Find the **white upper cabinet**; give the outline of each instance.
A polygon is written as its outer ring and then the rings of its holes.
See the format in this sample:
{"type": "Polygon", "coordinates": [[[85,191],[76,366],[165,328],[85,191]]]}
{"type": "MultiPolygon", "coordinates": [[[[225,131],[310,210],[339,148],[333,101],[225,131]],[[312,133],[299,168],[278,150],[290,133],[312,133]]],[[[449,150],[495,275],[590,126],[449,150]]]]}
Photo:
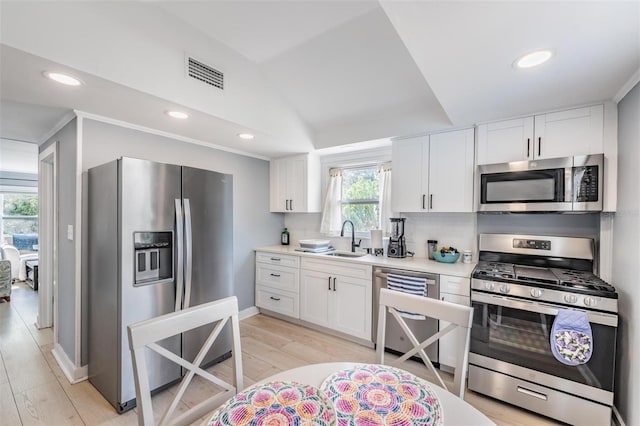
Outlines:
{"type": "Polygon", "coordinates": [[[392,210],[398,212],[410,212],[425,211],[426,205],[426,198],[428,191],[429,136],[422,136],[392,142],[392,162],[393,166],[392,177],[392,210]]]}
{"type": "Polygon", "coordinates": [[[473,212],[474,138],[474,129],[461,130],[395,141],[392,147],[393,172],[392,187],[392,210],[398,212],[473,212]]]}
{"type": "Polygon", "coordinates": [[[474,145],[474,129],[465,130],[430,135],[429,150],[429,195],[428,203],[429,211],[436,212],[473,212],[474,145]]]}
{"type": "Polygon", "coordinates": [[[538,159],[602,153],[604,149],[603,144],[603,122],[604,118],[603,105],[595,106],[539,115],[535,117],[535,132],[536,150],[534,154],[538,159]]]}
{"type": "Polygon", "coordinates": [[[532,159],[533,149],[533,143],[534,117],[528,117],[526,118],[516,119],[480,125],[477,129],[478,133],[478,143],[477,164],[485,164],[500,163],[532,159]]]}
{"type": "Polygon", "coordinates": [[[317,156],[309,154],[295,156],[278,159],[270,161],[270,212],[321,212],[320,192],[321,188],[320,177],[320,161],[317,156]]]}
{"type": "Polygon", "coordinates": [[[580,108],[517,119],[478,125],[478,136],[477,164],[488,164],[592,154],[604,152],[603,132],[604,114],[602,105],[595,106],[580,108]]]}

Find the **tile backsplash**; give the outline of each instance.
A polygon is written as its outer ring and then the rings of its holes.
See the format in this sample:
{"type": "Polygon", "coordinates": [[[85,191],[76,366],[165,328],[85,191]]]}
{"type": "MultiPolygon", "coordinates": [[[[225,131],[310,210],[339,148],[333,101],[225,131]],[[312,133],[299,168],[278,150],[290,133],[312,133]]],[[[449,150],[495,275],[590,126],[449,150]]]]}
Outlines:
{"type": "MultiPolygon", "coordinates": [[[[594,238],[598,243],[599,235],[599,213],[591,214],[501,214],[451,213],[405,213],[398,216],[406,218],[405,233],[408,250],[415,252],[416,257],[426,257],[426,242],[430,239],[438,240],[438,246],[453,246],[460,250],[471,250],[475,262],[478,257],[478,233],[508,233],[538,235],[557,235],[594,238]]],[[[320,213],[290,213],[285,215],[284,222],[289,231],[292,245],[298,245],[299,239],[328,238],[319,232],[321,217],[320,213]]],[[[334,247],[340,250],[350,250],[350,237],[328,237],[334,247]]],[[[368,239],[363,239],[361,247],[370,247],[368,239]]]]}
{"type": "MultiPolygon", "coordinates": [[[[408,250],[415,252],[416,257],[426,257],[426,243],[428,239],[437,239],[439,245],[453,246],[462,251],[466,249],[472,250],[474,262],[477,258],[477,246],[476,213],[407,213],[399,216],[407,218],[405,225],[405,233],[408,250]]],[[[299,240],[314,238],[328,238],[319,232],[321,218],[321,214],[317,213],[305,214],[290,213],[285,215],[285,225],[289,230],[292,245],[297,245],[299,240]]],[[[344,237],[329,237],[333,246],[340,250],[350,250],[350,238],[344,237]]],[[[363,238],[362,247],[369,247],[369,241],[363,238]]]]}

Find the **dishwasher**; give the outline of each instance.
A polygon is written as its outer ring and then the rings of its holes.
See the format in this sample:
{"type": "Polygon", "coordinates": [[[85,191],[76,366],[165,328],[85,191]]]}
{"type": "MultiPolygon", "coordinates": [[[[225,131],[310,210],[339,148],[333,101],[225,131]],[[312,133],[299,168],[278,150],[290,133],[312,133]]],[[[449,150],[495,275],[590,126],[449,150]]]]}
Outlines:
{"type": "MultiPolygon", "coordinates": [[[[377,333],[379,306],[379,296],[381,288],[387,288],[387,273],[410,277],[421,278],[426,279],[427,285],[427,297],[435,299],[439,299],[439,275],[435,274],[381,267],[374,267],[373,272],[372,341],[377,344],[377,333]]],[[[386,343],[385,350],[392,353],[399,354],[403,354],[414,348],[406,336],[393,316],[387,312],[386,329],[386,343]]],[[[424,320],[417,320],[404,318],[408,326],[412,331],[418,340],[422,342],[434,334],[438,332],[439,323],[438,319],[428,318],[424,320]]],[[[438,340],[424,349],[427,355],[434,365],[438,365],[438,340]]],[[[416,355],[413,359],[419,359],[416,355]]]]}

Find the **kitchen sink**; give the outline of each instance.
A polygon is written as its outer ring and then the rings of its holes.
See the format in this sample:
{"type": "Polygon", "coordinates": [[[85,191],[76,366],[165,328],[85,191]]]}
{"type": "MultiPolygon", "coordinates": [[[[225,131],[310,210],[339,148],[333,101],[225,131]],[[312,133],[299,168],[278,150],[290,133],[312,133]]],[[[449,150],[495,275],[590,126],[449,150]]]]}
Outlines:
{"type": "Polygon", "coordinates": [[[351,258],[357,258],[365,256],[367,253],[344,252],[342,252],[334,251],[329,253],[323,254],[326,256],[340,257],[351,258]]]}

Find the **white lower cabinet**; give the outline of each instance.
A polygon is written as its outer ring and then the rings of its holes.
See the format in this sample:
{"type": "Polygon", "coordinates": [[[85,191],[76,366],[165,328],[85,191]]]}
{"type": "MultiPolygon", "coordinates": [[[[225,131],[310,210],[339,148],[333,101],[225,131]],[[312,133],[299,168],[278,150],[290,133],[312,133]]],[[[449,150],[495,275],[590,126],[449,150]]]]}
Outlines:
{"type": "Polygon", "coordinates": [[[256,306],[295,318],[299,318],[299,311],[298,294],[295,294],[262,287],[256,289],[256,306]]]}
{"type": "Polygon", "coordinates": [[[331,294],[331,276],[323,272],[302,270],[301,277],[302,284],[300,293],[301,311],[300,319],[325,327],[330,327],[329,314],[329,297],[331,294]]]}
{"type": "MultiPolygon", "coordinates": [[[[470,306],[470,279],[466,278],[443,275],[440,275],[440,298],[441,300],[466,306],[470,306]]],[[[456,333],[462,332],[462,329],[457,329],[446,335],[439,340],[439,363],[443,366],[454,368],[457,360],[456,337],[456,333]]],[[[450,324],[445,321],[440,321],[439,326],[439,331],[445,328],[450,324]]]]}
{"type": "Polygon", "coordinates": [[[340,262],[301,259],[300,286],[300,319],[353,336],[367,340],[371,340],[372,297],[371,266],[348,264],[340,262]]]}
{"type": "Polygon", "coordinates": [[[270,253],[256,252],[256,284],[255,301],[256,307],[265,309],[298,319],[299,315],[299,257],[290,255],[275,255],[270,253]]]}

